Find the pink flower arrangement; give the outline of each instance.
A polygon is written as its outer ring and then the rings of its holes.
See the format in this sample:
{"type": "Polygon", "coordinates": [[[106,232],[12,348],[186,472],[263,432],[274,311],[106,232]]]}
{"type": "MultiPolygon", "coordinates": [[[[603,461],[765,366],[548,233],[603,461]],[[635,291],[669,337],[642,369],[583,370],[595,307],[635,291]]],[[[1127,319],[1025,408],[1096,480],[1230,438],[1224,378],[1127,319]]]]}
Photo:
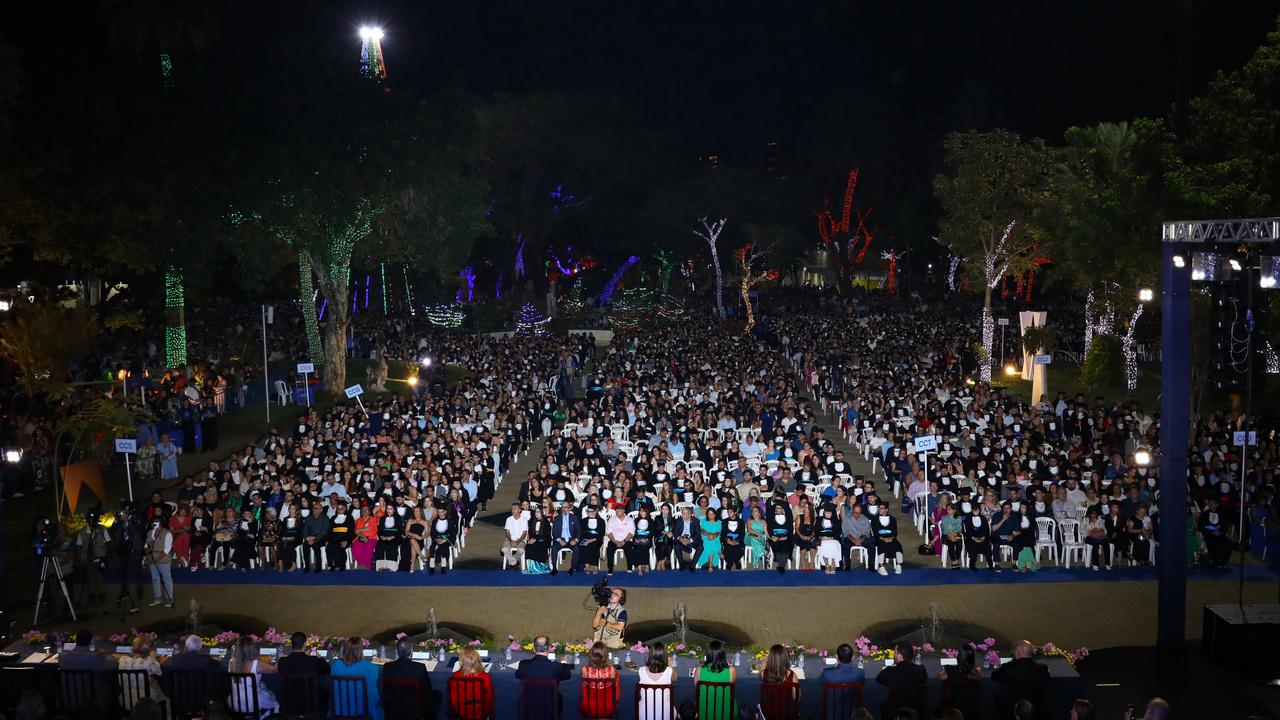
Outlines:
{"type": "Polygon", "coordinates": [[[925,653],[932,653],[935,651],[934,646],[930,643],[925,642],[921,647],[920,650],[925,653]]]}
{"type": "Polygon", "coordinates": [[[407,637],[407,633],[401,632],[397,632],[395,636],[395,640],[399,640],[403,638],[407,637]]]}
{"type": "Polygon", "coordinates": [[[516,639],[514,635],[509,634],[507,637],[507,649],[514,651],[517,651],[521,649],[521,645],[516,639]]]}
{"type": "Polygon", "coordinates": [[[284,645],[289,644],[289,638],[287,635],[273,627],[270,627],[263,636],[263,638],[268,644],[275,645],[284,645]]]}
{"type": "Polygon", "coordinates": [[[648,648],[641,642],[637,641],[630,649],[631,652],[648,653],[648,648]]]}
{"type": "Polygon", "coordinates": [[[44,632],[36,630],[32,630],[24,633],[21,636],[24,643],[32,645],[42,645],[48,642],[48,636],[44,632]]]}
{"type": "Polygon", "coordinates": [[[954,659],[958,657],[959,653],[957,649],[949,648],[943,648],[942,653],[943,657],[954,659]]]}
{"type": "Polygon", "coordinates": [[[995,667],[1000,665],[1000,659],[999,652],[991,651],[986,654],[986,660],[990,666],[995,667]]]}
{"type": "Polygon", "coordinates": [[[480,647],[483,645],[482,641],[478,639],[475,639],[466,644],[471,647],[480,647]]]}

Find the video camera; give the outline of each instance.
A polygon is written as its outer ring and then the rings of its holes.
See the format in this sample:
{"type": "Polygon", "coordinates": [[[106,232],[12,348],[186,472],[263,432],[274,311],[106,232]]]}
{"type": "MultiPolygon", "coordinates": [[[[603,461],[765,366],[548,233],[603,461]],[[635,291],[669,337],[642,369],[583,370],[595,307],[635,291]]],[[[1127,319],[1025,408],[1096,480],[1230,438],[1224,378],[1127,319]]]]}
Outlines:
{"type": "Polygon", "coordinates": [[[610,604],[612,590],[608,585],[608,577],[600,577],[591,588],[590,592],[596,603],[600,606],[606,606],[610,604]]]}
{"type": "Polygon", "coordinates": [[[45,557],[52,554],[57,538],[56,524],[49,517],[39,517],[36,522],[32,542],[36,557],[45,557]]]}

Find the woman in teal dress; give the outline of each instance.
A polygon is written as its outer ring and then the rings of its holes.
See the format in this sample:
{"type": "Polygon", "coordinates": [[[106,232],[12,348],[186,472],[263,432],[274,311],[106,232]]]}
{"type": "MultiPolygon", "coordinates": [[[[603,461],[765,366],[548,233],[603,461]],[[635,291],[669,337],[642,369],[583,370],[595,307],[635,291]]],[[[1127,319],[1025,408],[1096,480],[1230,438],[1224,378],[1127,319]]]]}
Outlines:
{"type": "Polygon", "coordinates": [[[767,525],[763,518],[760,507],[752,504],[750,511],[750,517],[746,524],[747,529],[746,540],[747,547],[751,549],[751,557],[750,566],[754,569],[759,569],[763,567],[767,537],[767,525]]]}
{"type": "Polygon", "coordinates": [[[721,561],[721,545],[720,538],[722,526],[715,509],[707,508],[705,512],[705,518],[700,523],[703,545],[702,553],[696,565],[697,569],[706,566],[712,571],[721,561]]]}

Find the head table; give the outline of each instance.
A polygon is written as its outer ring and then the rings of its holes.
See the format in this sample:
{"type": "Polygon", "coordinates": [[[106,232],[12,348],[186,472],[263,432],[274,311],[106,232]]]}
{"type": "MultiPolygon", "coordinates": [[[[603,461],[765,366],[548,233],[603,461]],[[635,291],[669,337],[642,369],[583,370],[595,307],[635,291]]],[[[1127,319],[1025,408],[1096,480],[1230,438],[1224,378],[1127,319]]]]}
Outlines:
{"type": "MultiPolygon", "coordinates": [[[[518,662],[533,656],[529,651],[511,651],[509,660],[505,651],[481,651],[493,682],[496,717],[515,717],[519,683],[514,675],[518,662]]],[[[1074,699],[1085,696],[1083,679],[1064,658],[1048,658],[1042,662],[1049,668],[1051,678],[1046,695],[1050,717],[1065,713],[1074,699]]],[[[793,658],[793,668],[800,680],[802,718],[820,716],[821,686],[819,678],[824,669],[834,665],[834,659],[806,655],[793,658]]],[[[629,666],[642,666],[646,658],[642,652],[613,651],[611,657],[620,674],[621,683],[620,720],[629,720],[634,717],[634,695],[639,673],[629,666]]],[[[33,667],[47,673],[40,685],[56,694],[57,653],[22,645],[10,647],[3,664],[33,667]]],[[[740,706],[753,707],[760,701],[760,675],[751,671],[751,657],[745,653],[727,655],[737,672],[735,699],[740,706]]],[[[552,659],[574,666],[571,679],[560,684],[564,699],[563,720],[577,720],[580,699],[578,673],[587,660],[585,654],[577,658],[561,653],[552,659]]],[[[694,696],[694,678],[700,659],[681,656],[674,658],[673,698],[676,704],[694,696]]],[[[445,693],[447,680],[456,662],[456,655],[447,656],[442,663],[437,653],[415,652],[413,658],[427,667],[433,688],[445,693]]],[[[874,680],[885,665],[880,661],[867,661],[864,666],[866,680],[863,691],[863,704],[877,714],[887,695],[887,689],[874,680]]],[[[944,667],[940,658],[925,657],[923,664],[929,676],[930,707],[936,707],[943,696],[938,674],[944,667]]],[[[990,680],[990,670],[983,670],[982,691],[988,714],[999,692],[999,684],[990,680]]],[[[367,649],[364,654],[375,664],[384,663],[384,650],[367,649]]],[[[277,688],[277,675],[264,674],[264,684],[273,691],[277,688]]],[[[264,659],[272,660],[284,650],[267,649],[264,659]]],[[[212,651],[225,666],[228,653],[212,651]]],[[[172,650],[166,649],[160,658],[162,665],[172,650]]],[[[443,706],[438,717],[447,717],[443,706]]]]}

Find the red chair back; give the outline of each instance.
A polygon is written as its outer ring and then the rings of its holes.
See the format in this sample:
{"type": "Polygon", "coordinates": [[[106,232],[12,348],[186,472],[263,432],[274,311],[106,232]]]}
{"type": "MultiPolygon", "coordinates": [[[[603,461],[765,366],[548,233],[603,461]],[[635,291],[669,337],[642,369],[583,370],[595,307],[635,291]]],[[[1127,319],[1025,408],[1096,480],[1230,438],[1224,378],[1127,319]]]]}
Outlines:
{"type": "Polygon", "coordinates": [[[857,708],[862,707],[862,700],[863,684],[859,683],[822,684],[822,720],[851,720],[857,708]]]}
{"type": "Polygon", "coordinates": [[[703,681],[697,681],[695,687],[695,695],[697,699],[699,720],[736,720],[738,712],[734,697],[735,684],[731,682],[726,683],[703,681]]]}
{"type": "Polygon", "coordinates": [[[760,707],[765,717],[772,720],[798,720],[800,709],[800,691],[797,682],[769,683],[762,682],[760,700],[760,707]]]}
{"type": "Polygon", "coordinates": [[[610,679],[581,679],[581,690],[580,715],[584,720],[610,720],[616,716],[617,708],[617,702],[620,691],[619,678],[616,676],[610,679]]]}
{"type": "Polygon", "coordinates": [[[670,685],[655,685],[637,684],[635,690],[635,717],[639,720],[666,720],[676,717],[675,707],[672,694],[672,689],[670,685]]]}
{"type": "Polygon", "coordinates": [[[449,677],[447,682],[448,702],[448,716],[450,720],[492,720],[494,713],[492,698],[487,692],[484,680],[478,677],[462,677],[455,674],[449,677]]]}
{"type": "Polygon", "coordinates": [[[329,717],[333,720],[367,720],[371,715],[368,691],[365,678],[357,676],[336,676],[331,676],[330,708],[329,717]]]}

